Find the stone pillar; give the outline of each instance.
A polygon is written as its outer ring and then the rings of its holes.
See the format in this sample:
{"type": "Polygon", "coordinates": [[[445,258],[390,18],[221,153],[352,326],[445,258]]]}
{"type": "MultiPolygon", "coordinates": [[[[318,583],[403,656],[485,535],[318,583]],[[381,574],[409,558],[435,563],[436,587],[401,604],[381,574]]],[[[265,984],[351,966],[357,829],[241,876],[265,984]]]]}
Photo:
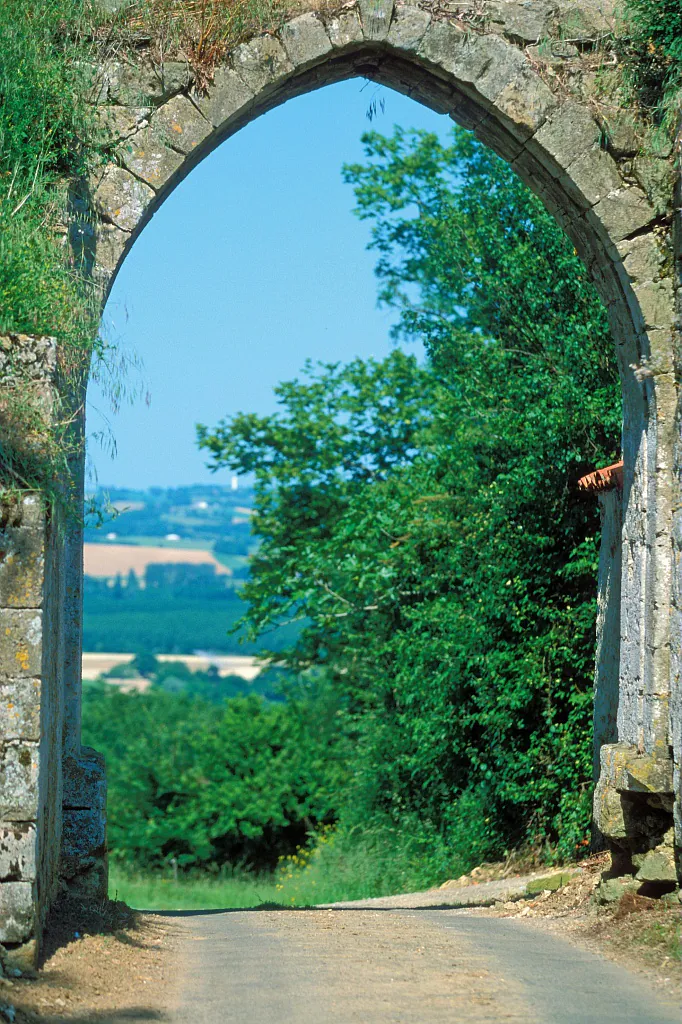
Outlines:
{"type": "Polygon", "coordinates": [[[602,545],[600,555],[594,729],[595,776],[594,819],[597,845],[605,841],[612,854],[612,875],[626,876],[628,883],[646,886],[649,892],[656,893],[675,886],[677,880],[673,828],[673,770],[669,751],[647,750],[643,733],[643,700],[633,700],[632,675],[623,664],[623,643],[632,624],[631,592],[623,594],[622,573],[632,566],[622,550],[623,514],[622,505],[623,463],[593,473],[580,481],[581,489],[598,492],[602,515],[602,545]]]}
{"type": "MultiPolygon", "coordinates": [[[[5,494],[0,506],[0,943],[22,947],[30,960],[35,954],[35,937],[39,935],[57,886],[62,814],[61,738],[63,717],[63,697],[61,687],[61,639],[62,579],[60,572],[62,537],[58,524],[47,513],[38,494],[5,494]]],[[[52,339],[11,336],[0,339],[0,386],[7,399],[2,407],[4,443],[17,442],[12,435],[12,404],[18,395],[22,402],[31,402],[49,424],[56,391],[56,348],[52,339]]]]}
{"type": "MultiPolygon", "coordinates": [[[[80,659],[82,623],[81,518],[79,506],[47,507],[39,494],[16,490],[0,496],[0,941],[25,960],[33,960],[49,907],[61,884],[60,875],[80,893],[106,895],[106,854],[104,827],[104,765],[97,753],[80,749],[80,659]]],[[[0,338],[0,429],[5,445],[29,460],[43,433],[63,411],[58,394],[56,346],[53,340],[14,335],[0,338]],[[37,427],[35,433],[13,429],[15,408],[29,404],[37,427]]],[[[82,445],[76,444],[76,466],[81,466],[82,445]]],[[[77,493],[82,494],[80,476],[75,478],[77,493]]]]}
{"type": "Polygon", "coordinates": [[[600,772],[600,753],[602,745],[618,741],[617,722],[619,688],[620,642],[622,534],[622,489],[617,486],[598,493],[601,515],[601,542],[598,577],[598,603],[593,725],[593,759],[594,781],[598,780],[600,772]]]}

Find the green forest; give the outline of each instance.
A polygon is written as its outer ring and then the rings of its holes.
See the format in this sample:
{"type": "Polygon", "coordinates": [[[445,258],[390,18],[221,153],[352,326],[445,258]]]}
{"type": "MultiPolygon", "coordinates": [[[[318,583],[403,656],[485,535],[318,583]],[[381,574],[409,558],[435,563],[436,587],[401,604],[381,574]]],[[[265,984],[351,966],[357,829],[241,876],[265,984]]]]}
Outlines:
{"type": "MultiPolygon", "coordinates": [[[[185,872],[278,872],[287,895],[297,876],[315,874],[328,895],[366,895],[432,884],[519,849],[545,863],[573,860],[589,849],[592,775],[591,722],[599,523],[595,500],[576,488],[581,475],[620,458],[621,399],[605,311],[573,247],[539,202],[501,161],[457,127],[445,146],[433,135],[396,128],[390,137],[371,132],[364,137],[365,159],[342,172],[355,193],[357,215],[370,223],[380,302],[396,313],[395,347],[388,358],[330,365],[306,364],[299,378],[277,386],[278,412],[265,418],[246,412],[198,430],[198,441],[213,467],[255,477],[253,529],[259,540],[242,593],[246,609],[240,628],[253,644],[290,630],[272,657],[281,669],[278,701],[251,695],[222,700],[153,686],[146,694],[124,695],[96,685],[85,694],[84,739],[108,757],[111,856],[119,872],[167,871],[171,862],[185,872]],[[421,342],[427,357],[417,359],[412,342],[421,342]]],[[[291,900],[310,899],[305,886],[291,900]]]]}

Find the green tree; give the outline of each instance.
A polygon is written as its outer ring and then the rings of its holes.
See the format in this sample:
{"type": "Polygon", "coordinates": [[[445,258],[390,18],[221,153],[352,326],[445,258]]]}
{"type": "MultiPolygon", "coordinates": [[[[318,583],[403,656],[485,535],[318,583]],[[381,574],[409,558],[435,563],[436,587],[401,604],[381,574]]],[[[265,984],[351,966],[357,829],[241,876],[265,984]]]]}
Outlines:
{"type": "Polygon", "coordinates": [[[199,435],[214,464],[257,475],[255,530],[263,539],[243,594],[250,603],[246,619],[255,634],[293,617],[304,623],[297,640],[280,658],[293,668],[325,665],[348,700],[356,731],[353,784],[344,815],[360,825],[378,814],[400,824],[411,819],[462,846],[472,861],[527,839],[550,843],[560,856],[573,855],[588,836],[591,773],[590,738],[598,522],[593,504],[580,497],[575,484],[584,471],[618,457],[621,412],[618,382],[605,312],[572,246],[537,200],[501,161],[458,128],[447,147],[431,134],[396,129],[392,137],[365,135],[366,163],[344,169],[355,189],[359,215],[371,221],[381,301],[398,311],[397,338],[423,340],[429,357],[424,366],[399,350],[381,363],[356,361],[345,367],[306,367],[305,378],[277,387],[281,411],[270,418],[241,415],[199,435]]]}
{"type": "Polygon", "coordinates": [[[151,690],[143,694],[125,694],[105,685],[88,687],[84,692],[83,721],[84,740],[105,754],[108,768],[108,833],[112,858],[135,868],[156,868],[176,857],[181,867],[213,868],[226,864],[258,870],[273,869],[280,855],[294,852],[312,830],[336,819],[338,797],[347,775],[343,715],[337,696],[320,680],[291,697],[287,704],[269,704],[257,696],[237,697],[218,707],[201,699],[151,690]]]}
{"type": "Polygon", "coordinates": [[[159,663],[155,655],[148,651],[141,651],[135,655],[132,663],[139,675],[147,678],[153,676],[158,671],[159,663]]]}

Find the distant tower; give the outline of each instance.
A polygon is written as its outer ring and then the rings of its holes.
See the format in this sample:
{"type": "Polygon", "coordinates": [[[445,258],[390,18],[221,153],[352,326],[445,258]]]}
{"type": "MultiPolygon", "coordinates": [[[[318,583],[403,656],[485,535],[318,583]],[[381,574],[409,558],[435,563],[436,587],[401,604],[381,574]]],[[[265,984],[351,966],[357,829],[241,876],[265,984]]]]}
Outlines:
{"type": "Polygon", "coordinates": [[[238,481],[238,477],[234,475],[231,479],[231,490],[233,491],[237,491],[239,486],[238,481]]]}

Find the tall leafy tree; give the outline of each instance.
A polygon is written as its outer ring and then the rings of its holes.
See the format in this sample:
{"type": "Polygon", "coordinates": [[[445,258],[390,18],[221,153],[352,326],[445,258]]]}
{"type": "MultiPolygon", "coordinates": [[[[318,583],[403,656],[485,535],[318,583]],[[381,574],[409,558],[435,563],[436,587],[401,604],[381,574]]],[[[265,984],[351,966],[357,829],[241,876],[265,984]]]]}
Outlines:
{"type": "Polygon", "coordinates": [[[241,415],[199,433],[214,466],[255,473],[257,482],[255,530],[263,540],[245,591],[250,604],[247,623],[258,634],[291,617],[303,623],[299,638],[282,657],[293,666],[326,665],[345,695],[356,732],[354,779],[344,816],[359,825],[379,816],[402,825],[409,819],[445,836],[473,861],[528,838],[569,856],[585,843],[589,821],[590,737],[598,522],[592,504],[579,497],[576,481],[587,469],[617,457],[620,435],[620,393],[605,312],[573,248],[541,205],[502,162],[458,128],[445,146],[434,135],[396,129],[392,137],[365,135],[366,162],[343,170],[355,190],[358,214],[371,222],[381,302],[397,311],[396,339],[423,341],[429,358],[422,364],[398,348],[383,362],[357,360],[347,366],[307,367],[303,379],[278,386],[281,412],[269,417],[241,415]]]}

